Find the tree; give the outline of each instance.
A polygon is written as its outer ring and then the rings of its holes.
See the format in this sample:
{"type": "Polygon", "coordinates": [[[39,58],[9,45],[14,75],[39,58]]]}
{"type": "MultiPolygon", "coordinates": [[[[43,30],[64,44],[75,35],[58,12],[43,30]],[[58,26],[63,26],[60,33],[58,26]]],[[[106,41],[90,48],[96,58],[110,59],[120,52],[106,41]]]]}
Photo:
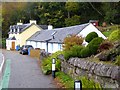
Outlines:
{"type": "MultiPolygon", "coordinates": [[[[2,15],[3,19],[2,26],[2,37],[7,38],[7,36],[9,29],[10,25],[16,24],[17,20],[18,20],[19,14],[18,12],[24,10],[25,7],[27,3],[23,2],[25,3],[19,2],[20,3],[16,2],[12,3],[14,2],[3,2],[2,5],[2,15]],[[14,12],[18,11],[17,12],[17,13],[14,12]]],[[[20,13],[23,15],[24,15],[24,13],[20,13]]]]}
{"type": "Polygon", "coordinates": [[[74,16],[70,18],[66,18],[65,21],[65,25],[67,26],[71,26],[80,24],[80,16],[74,15],[76,16],[74,16]]]}
{"type": "Polygon", "coordinates": [[[106,2],[108,3],[103,3],[103,6],[104,16],[105,14],[104,19],[105,21],[110,24],[111,23],[115,22],[114,19],[114,17],[117,12],[115,3],[111,2],[106,2]]]}
{"type": "Polygon", "coordinates": [[[65,19],[64,14],[64,7],[65,3],[63,2],[64,3],[55,2],[52,2],[48,3],[39,3],[39,9],[37,9],[38,14],[40,19],[39,23],[42,24],[51,24],[55,27],[63,27],[64,25],[64,17],[65,19]]]}
{"type": "Polygon", "coordinates": [[[65,7],[68,12],[68,18],[70,18],[72,13],[76,13],[79,9],[79,3],[77,2],[66,2],[65,7]]]}

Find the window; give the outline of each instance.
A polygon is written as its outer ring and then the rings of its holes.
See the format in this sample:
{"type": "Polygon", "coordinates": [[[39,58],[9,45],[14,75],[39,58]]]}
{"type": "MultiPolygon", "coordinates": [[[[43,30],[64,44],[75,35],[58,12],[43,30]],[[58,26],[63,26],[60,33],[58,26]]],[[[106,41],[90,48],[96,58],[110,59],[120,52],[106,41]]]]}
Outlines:
{"type": "Polygon", "coordinates": [[[51,43],[51,49],[53,52],[53,43],[51,43]]]}
{"type": "Polygon", "coordinates": [[[58,50],[62,50],[62,44],[58,44],[58,50]]]}

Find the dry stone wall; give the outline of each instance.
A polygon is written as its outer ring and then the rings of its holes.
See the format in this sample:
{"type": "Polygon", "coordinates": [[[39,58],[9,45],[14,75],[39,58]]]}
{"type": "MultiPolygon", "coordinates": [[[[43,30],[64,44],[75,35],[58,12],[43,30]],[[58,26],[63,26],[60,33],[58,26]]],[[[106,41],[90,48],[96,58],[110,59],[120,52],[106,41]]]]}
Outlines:
{"type": "Polygon", "coordinates": [[[68,74],[72,77],[74,78],[78,76],[87,76],[87,77],[92,79],[96,82],[99,82],[103,88],[120,88],[120,68],[119,66],[115,66],[101,63],[100,62],[98,63],[90,61],[85,59],[77,58],[70,58],[67,62],[61,54],[58,58],[60,58],[61,62],[61,71],[62,71],[67,74],[68,74]]]}

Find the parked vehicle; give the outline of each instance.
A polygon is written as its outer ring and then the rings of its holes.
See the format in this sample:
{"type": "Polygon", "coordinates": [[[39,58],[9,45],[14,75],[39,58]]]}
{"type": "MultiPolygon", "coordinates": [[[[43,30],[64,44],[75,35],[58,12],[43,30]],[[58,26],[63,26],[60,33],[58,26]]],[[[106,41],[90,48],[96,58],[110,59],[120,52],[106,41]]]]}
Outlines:
{"type": "Polygon", "coordinates": [[[33,49],[33,46],[31,45],[23,45],[20,50],[20,54],[24,54],[22,55],[27,54],[28,56],[28,49],[33,49]]]}

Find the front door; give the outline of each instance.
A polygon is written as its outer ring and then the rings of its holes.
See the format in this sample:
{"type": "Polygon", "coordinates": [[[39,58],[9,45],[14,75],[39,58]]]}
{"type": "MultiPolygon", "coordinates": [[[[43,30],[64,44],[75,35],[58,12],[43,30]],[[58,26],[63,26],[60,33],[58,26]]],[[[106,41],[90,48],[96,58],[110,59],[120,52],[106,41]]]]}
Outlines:
{"type": "Polygon", "coordinates": [[[12,42],[12,48],[10,49],[15,50],[15,42],[12,42]]]}

